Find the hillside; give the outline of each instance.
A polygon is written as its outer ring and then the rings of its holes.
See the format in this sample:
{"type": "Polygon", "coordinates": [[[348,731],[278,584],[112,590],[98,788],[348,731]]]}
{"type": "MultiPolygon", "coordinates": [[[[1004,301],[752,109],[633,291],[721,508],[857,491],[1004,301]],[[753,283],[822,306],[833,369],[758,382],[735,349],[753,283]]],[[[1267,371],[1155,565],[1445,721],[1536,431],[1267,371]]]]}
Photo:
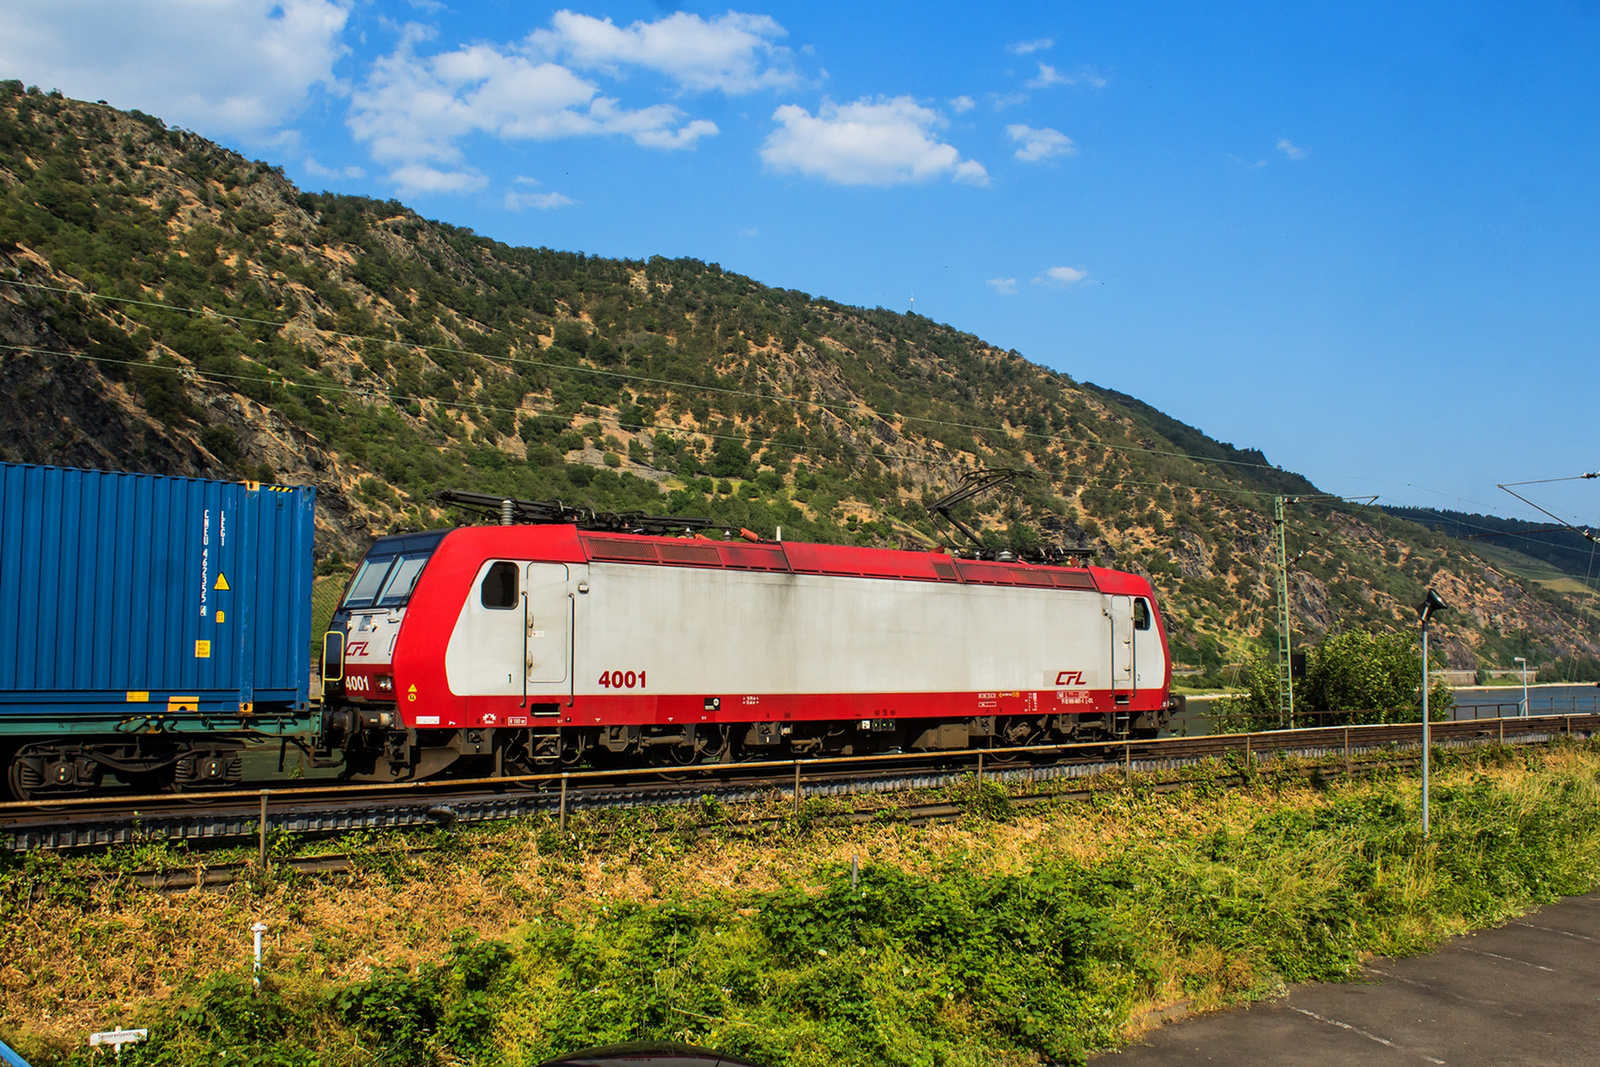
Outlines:
{"type": "MultiPolygon", "coordinates": [[[[1499,559],[1496,553],[1514,553],[1527,562],[1522,567],[1543,577],[1564,576],[1592,584],[1600,574],[1600,557],[1595,543],[1576,530],[1562,527],[1552,522],[1531,522],[1488,515],[1427,508],[1407,508],[1391,507],[1385,509],[1388,513],[1448,534],[1452,537],[1476,543],[1475,551],[1489,547],[1485,558],[1499,559]]],[[[1596,492],[1596,502],[1600,505],[1600,491],[1596,492]]]]}
{"type": "MultiPolygon", "coordinates": [[[[463,488],[612,509],[703,515],[770,535],[893,545],[936,544],[950,535],[923,506],[976,467],[1012,467],[1035,474],[972,515],[995,544],[1087,539],[1106,563],[1148,572],[1168,603],[1179,659],[1204,667],[1238,656],[1273,629],[1272,495],[1315,496],[1316,488],[1255,452],[1219,443],[1128,396],[1078,382],[925,317],[858,308],[760,283],[693,259],[619,260],[507,245],[418,216],[397,202],[298,191],[280,172],[143,115],[24,90],[13,81],[0,84],[0,454],[10,460],[313,483],[321,490],[319,548],[331,566],[360,552],[373,533],[449,521],[429,500],[439,488],[463,488]]],[[[1323,499],[1290,506],[1297,633],[1314,636],[1333,626],[1406,624],[1430,581],[1454,607],[1443,642],[1453,666],[1600,652],[1600,626],[1571,599],[1493,565],[1451,538],[1395,516],[1323,499]]]]}

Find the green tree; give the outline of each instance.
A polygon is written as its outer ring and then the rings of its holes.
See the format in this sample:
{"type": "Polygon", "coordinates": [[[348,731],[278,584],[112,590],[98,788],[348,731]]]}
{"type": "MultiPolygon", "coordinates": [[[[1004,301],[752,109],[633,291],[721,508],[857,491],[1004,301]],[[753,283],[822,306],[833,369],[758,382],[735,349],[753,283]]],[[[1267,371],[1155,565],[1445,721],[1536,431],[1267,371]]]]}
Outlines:
{"type": "MultiPolygon", "coordinates": [[[[1410,633],[1375,633],[1363,630],[1352,630],[1329,636],[1309,650],[1306,674],[1294,680],[1295,715],[1306,717],[1296,725],[1421,722],[1421,660],[1417,641],[1410,633]]],[[[1216,702],[1211,722],[1220,733],[1277,728],[1286,724],[1279,710],[1278,664],[1275,655],[1252,658],[1242,676],[1246,692],[1216,702]]],[[[1455,702],[1451,688],[1443,680],[1435,682],[1429,692],[1430,718],[1445,719],[1455,702]]]]}

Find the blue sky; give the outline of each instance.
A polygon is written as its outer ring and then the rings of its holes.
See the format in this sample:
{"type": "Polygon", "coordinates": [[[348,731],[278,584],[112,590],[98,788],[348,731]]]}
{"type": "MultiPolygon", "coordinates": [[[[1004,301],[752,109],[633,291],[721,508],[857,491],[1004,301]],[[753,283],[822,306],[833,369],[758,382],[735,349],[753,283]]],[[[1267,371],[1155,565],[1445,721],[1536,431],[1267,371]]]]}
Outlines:
{"type": "MultiPolygon", "coordinates": [[[[916,310],[1077,377],[1130,393],[1226,441],[1254,448],[1332,491],[1536,518],[1494,484],[1600,469],[1595,422],[1600,342],[1600,5],[1584,0],[1538,4],[798,4],[692,5],[328,0],[0,0],[0,75],[149,112],[277,164],[302,186],[385,197],[505,241],[618,256],[694,256],[775,284],[856,304],[916,310]]],[[[1537,487],[1537,500],[1578,521],[1600,524],[1600,480],[1537,487]]]]}

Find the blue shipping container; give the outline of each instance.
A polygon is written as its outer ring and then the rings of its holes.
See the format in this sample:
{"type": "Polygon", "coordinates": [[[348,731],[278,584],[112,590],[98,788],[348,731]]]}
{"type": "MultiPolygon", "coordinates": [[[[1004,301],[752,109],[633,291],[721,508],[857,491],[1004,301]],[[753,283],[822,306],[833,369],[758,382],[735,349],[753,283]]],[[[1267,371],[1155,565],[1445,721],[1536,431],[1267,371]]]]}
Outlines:
{"type": "Polygon", "coordinates": [[[280,733],[304,728],[309,719],[311,601],[315,489],[0,463],[0,736],[252,729],[280,733]]]}

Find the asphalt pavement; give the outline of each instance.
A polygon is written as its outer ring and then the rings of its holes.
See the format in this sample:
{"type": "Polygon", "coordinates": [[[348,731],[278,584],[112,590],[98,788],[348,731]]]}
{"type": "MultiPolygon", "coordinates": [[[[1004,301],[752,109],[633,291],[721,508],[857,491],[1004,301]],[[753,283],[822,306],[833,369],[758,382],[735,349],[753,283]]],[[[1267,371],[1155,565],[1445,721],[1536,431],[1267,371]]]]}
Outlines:
{"type": "Polygon", "coordinates": [[[1498,928],[1453,939],[1432,954],[1399,960],[1375,959],[1365,966],[1366,981],[1298,986],[1282,999],[1169,1024],[1121,1052],[1094,1057],[1096,1067],[1179,1067],[1202,1064],[1387,1065],[1474,1067],[1509,1065],[1600,1065],[1600,894],[1566,899],[1498,928]]]}

